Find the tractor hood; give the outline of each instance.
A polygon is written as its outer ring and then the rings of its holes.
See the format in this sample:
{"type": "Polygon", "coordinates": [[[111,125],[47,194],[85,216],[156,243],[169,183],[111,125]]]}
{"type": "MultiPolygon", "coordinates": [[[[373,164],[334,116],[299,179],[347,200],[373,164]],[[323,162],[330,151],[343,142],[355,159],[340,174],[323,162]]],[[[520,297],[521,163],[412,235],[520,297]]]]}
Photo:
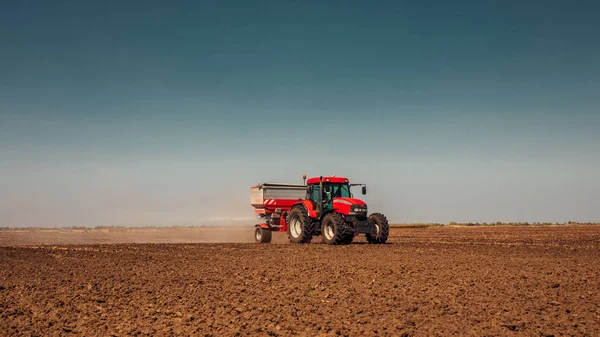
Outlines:
{"type": "Polygon", "coordinates": [[[335,204],[356,205],[365,205],[367,204],[363,201],[359,199],[355,198],[348,198],[336,197],[335,199],[334,197],[333,203],[335,204]]]}
{"type": "Polygon", "coordinates": [[[367,206],[365,202],[359,199],[353,198],[347,198],[337,197],[333,199],[333,208],[335,209],[340,213],[347,215],[358,215],[367,213],[367,206]]]}

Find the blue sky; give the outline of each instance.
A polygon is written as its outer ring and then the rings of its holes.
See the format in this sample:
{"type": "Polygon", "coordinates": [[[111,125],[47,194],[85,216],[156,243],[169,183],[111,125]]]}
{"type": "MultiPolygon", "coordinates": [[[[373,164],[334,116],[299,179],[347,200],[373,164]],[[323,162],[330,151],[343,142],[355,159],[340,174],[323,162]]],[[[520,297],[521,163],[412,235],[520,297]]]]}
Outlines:
{"type": "Polygon", "coordinates": [[[54,3],[32,1],[6,4],[0,19],[0,226],[198,224],[223,219],[252,217],[248,187],[260,181],[300,181],[300,175],[338,174],[369,185],[368,202],[372,211],[380,211],[396,222],[505,221],[599,221],[600,173],[600,55],[598,9],[596,2],[474,1],[451,2],[275,1],[255,2],[233,1],[176,3],[111,1],[54,3]]]}

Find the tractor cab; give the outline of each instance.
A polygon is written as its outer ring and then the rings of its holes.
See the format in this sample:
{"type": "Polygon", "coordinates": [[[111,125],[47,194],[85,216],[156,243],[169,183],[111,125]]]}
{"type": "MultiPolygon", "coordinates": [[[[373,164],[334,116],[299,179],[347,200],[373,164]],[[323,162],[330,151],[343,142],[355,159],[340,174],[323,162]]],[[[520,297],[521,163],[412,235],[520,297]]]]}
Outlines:
{"type": "Polygon", "coordinates": [[[332,177],[317,177],[308,179],[307,184],[307,199],[318,205],[316,208],[325,211],[335,209],[345,214],[349,214],[351,206],[360,205],[366,207],[365,202],[359,199],[354,198],[351,190],[351,186],[362,185],[362,195],[366,194],[366,186],[362,184],[349,184],[349,180],[347,178],[331,176],[332,177]]]}
{"type": "Polygon", "coordinates": [[[349,185],[345,183],[323,183],[323,191],[320,190],[320,185],[316,184],[309,187],[310,193],[307,199],[317,203],[319,202],[319,194],[321,194],[320,197],[323,203],[324,208],[331,209],[333,205],[334,198],[351,198],[352,196],[349,185]]]}

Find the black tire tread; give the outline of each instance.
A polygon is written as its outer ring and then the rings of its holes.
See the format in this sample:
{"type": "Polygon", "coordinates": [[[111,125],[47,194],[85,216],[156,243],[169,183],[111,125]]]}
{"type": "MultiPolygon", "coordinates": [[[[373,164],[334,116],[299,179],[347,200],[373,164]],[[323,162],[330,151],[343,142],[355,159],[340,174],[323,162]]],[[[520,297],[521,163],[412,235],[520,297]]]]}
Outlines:
{"type": "Polygon", "coordinates": [[[261,232],[261,239],[260,241],[256,240],[256,235],[255,237],[255,241],[258,243],[270,243],[272,239],[272,234],[271,230],[266,229],[259,227],[258,226],[256,230],[260,230],[261,232]]]}
{"type": "Polygon", "coordinates": [[[310,243],[312,239],[313,233],[313,223],[306,209],[303,205],[295,205],[289,212],[286,220],[288,225],[288,239],[293,243],[300,243],[298,244],[306,243],[310,243]],[[303,225],[303,229],[302,234],[299,238],[294,238],[291,234],[290,229],[291,221],[295,217],[299,217],[300,221],[303,225]]]}
{"type": "Polygon", "coordinates": [[[368,220],[373,222],[377,222],[379,226],[380,230],[376,235],[366,234],[367,241],[371,244],[383,244],[387,241],[389,234],[389,224],[387,219],[384,214],[380,213],[373,213],[369,216],[368,220]]]}
{"type": "Polygon", "coordinates": [[[325,216],[322,221],[321,226],[321,234],[323,237],[323,242],[330,245],[340,245],[349,244],[352,238],[350,235],[353,233],[347,233],[347,225],[342,215],[337,213],[330,213],[325,216]],[[325,224],[329,221],[333,221],[335,230],[334,233],[334,238],[328,242],[324,234],[325,228],[325,224]],[[347,237],[350,236],[350,241],[347,237]]]}

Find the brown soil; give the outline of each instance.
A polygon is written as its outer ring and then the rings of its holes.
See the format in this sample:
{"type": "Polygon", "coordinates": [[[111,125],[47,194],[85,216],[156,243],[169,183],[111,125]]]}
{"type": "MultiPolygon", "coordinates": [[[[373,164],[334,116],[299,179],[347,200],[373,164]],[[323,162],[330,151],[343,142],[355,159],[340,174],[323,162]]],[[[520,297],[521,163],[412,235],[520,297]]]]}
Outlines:
{"type": "Polygon", "coordinates": [[[211,336],[249,335],[281,336],[290,335],[367,335],[420,336],[425,335],[522,336],[600,336],[600,226],[570,226],[566,227],[523,227],[394,229],[388,245],[357,244],[335,247],[319,244],[302,245],[282,244],[134,244],[17,246],[0,248],[0,335],[188,335],[211,336]]]}

